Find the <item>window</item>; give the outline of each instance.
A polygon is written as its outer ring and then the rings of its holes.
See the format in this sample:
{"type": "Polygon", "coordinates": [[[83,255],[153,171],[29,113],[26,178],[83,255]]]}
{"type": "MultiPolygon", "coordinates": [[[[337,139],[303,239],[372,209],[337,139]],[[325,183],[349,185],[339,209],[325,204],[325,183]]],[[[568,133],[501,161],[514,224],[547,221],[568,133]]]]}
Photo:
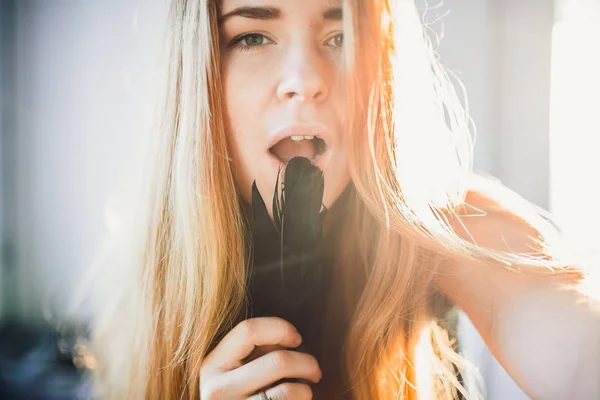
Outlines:
{"type": "Polygon", "coordinates": [[[550,209],[564,227],[567,235],[576,235],[581,244],[597,246],[600,238],[597,228],[600,224],[600,213],[596,211],[600,205],[600,50],[600,2],[595,0],[557,0],[557,21],[553,29],[552,48],[551,96],[550,117],[550,209]]]}

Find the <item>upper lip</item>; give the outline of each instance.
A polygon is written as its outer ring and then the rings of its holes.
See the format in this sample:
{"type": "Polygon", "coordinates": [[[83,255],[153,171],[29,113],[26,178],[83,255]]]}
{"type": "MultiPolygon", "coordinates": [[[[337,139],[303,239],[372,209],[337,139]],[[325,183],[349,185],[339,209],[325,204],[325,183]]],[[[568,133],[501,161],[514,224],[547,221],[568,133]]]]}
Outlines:
{"type": "Polygon", "coordinates": [[[295,136],[311,136],[313,135],[323,140],[327,146],[327,150],[331,149],[333,142],[333,134],[328,128],[321,124],[315,123],[303,123],[301,124],[295,124],[286,126],[278,130],[275,134],[270,137],[270,141],[266,151],[268,151],[280,141],[288,137],[295,136]]]}

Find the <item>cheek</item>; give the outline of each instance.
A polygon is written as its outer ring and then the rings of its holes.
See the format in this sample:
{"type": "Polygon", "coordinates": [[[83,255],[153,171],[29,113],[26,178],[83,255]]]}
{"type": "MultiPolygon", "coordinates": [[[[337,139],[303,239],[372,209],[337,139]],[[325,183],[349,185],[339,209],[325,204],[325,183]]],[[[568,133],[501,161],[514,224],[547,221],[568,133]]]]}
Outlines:
{"type": "Polygon", "coordinates": [[[227,66],[223,72],[225,102],[229,124],[233,131],[236,141],[251,143],[256,135],[264,134],[262,124],[266,108],[267,92],[269,85],[268,78],[269,74],[251,63],[241,61],[232,56],[227,62],[227,66]]]}
{"type": "Polygon", "coordinates": [[[222,72],[226,99],[228,107],[237,113],[246,110],[251,111],[252,106],[256,107],[256,102],[252,102],[253,99],[265,92],[265,88],[268,83],[266,78],[270,75],[265,65],[255,65],[257,61],[249,60],[244,60],[235,56],[231,56],[223,61],[226,65],[222,72]]]}
{"type": "Polygon", "coordinates": [[[251,186],[258,173],[256,169],[256,160],[260,158],[261,144],[265,141],[259,137],[263,131],[262,122],[262,103],[259,98],[260,94],[260,88],[265,86],[265,82],[261,82],[244,68],[237,68],[233,65],[223,71],[225,106],[225,128],[230,155],[232,160],[231,167],[238,191],[244,200],[249,202],[251,197],[251,186]]]}
{"type": "MultiPolygon", "coordinates": [[[[250,101],[253,90],[252,83],[248,83],[248,79],[245,79],[243,70],[238,72],[230,71],[225,77],[224,85],[225,89],[225,99],[226,113],[229,125],[235,129],[239,126],[247,126],[249,116],[255,111],[251,109],[254,104],[250,101]]],[[[239,138],[243,138],[242,134],[239,138]]]]}

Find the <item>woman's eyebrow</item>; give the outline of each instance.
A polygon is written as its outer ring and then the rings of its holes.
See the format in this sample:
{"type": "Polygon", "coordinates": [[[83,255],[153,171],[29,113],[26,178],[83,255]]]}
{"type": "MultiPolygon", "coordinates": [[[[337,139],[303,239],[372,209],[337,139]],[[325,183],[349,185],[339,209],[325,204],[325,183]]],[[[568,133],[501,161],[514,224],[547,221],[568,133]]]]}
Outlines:
{"type": "Polygon", "coordinates": [[[228,19],[234,16],[241,16],[247,18],[265,20],[271,20],[280,18],[281,14],[281,10],[279,8],[266,6],[265,7],[245,6],[235,8],[235,9],[219,17],[218,22],[219,25],[223,23],[228,19]]]}
{"type": "Polygon", "coordinates": [[[342,8],[338,7],[332,7],[323,12],[323,19],[327,20],[340,21],[343,19],[343,15],[342,8]]]}
{"type": "MultiPolygon", "coordinates": [[[[218,18],[218,25],[223,24],[228,19],[234,16],[239,16],[247,18],[263,20],[272,20],[280,18],[282,14],[281,9],[269,6],[260,7],[252,6],[241,6],[223,15],[218,18]]],[[[334,21],[342,20],[342,9],[338,7],[333,7],[324,11],[322,14],[323,19],[328,20],[336,20],[334,21]]]]}

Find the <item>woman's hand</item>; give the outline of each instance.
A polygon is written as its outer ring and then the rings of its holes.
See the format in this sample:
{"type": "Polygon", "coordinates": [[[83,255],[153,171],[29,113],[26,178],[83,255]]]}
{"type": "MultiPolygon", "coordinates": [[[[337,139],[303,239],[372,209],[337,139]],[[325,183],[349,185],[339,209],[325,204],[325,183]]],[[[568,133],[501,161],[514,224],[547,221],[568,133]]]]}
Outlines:
{"type": "Polygon", "coordinates": [[[298,347],[303,339],[292,324],[280,318],[274,317],[263,317],[244,320],[231,330],[204,360],[201,366],[200,379],[201,400],[239,399],[260,400],[256,393],[266,389],[267,396],[272,400],[295,399],[312,399],[312,390],[307,384],[287,382],[271,387],[275,383],[284,378],[299,378],[314,382],[320,381],[322,374],[316,359],[308,354],[285,349],[298,347]],[[265,349],[276,349],[269,352],[265,354],[265,349]]]}

